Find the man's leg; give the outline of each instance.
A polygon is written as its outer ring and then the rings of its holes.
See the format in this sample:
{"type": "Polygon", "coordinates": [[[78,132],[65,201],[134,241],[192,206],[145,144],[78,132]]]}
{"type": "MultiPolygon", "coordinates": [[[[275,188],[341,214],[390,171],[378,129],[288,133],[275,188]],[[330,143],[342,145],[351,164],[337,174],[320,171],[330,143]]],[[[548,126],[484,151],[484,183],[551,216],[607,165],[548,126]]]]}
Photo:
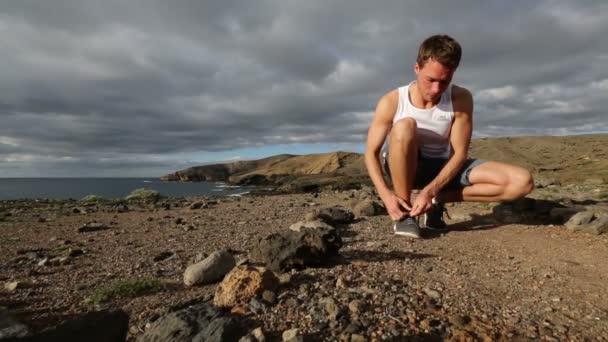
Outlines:
{"type": "Polygon", "coordinates": [[[521,167],[500,162],[492,161],[488,161],[474,167],[470,173],[468,179],[471,185],[458,190],[446,191],[441,193],[440,198],[441,202],[458,202],[462,201],[485,202],[494,202],[514,200],[525,196],[533,190],[534,186],[533,180],[529,171],[521,167]]]}
{"type": "MultiPolygon", "coordinates": [[[[406,118],[399,121],[393,125],[390,135],[388,158],[389,168],[395,194],[404,199],[407,203],[411,205],[411,192],[415,177],[417,165],[418,151],[416,132],[416,123],[414,119],[406,118]]],[[[420,238],[420,228],[415,219],[408,215],[398,222],[393,222],[393,230],[396,235],[404,236],[412,238],[420,238]]]]}
{"type": "Polygon", "coordinates": [[[388,162],[392,181],[395,194],[403,199],[409,204],[411,203],[411,193],[414,181],[417,166],[418,150],[416,132],[416,121],[410,118],[406,118],[396,122],[391,129],[390,136],[388,158],[388,162]]]}

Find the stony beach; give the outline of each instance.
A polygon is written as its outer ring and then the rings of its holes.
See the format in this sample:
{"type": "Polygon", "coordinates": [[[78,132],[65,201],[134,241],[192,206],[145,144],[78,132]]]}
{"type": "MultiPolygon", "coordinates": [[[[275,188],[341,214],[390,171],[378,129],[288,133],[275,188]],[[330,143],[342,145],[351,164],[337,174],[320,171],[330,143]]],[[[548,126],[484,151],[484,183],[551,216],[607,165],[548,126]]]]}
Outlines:
{"type": "MultiPolygon", "coordinates": [[[[162,198],[152,201],[103,200],[94,198],[78,201],[4,201],[0,203],[0,282],[4,287],[0,294],[1,317],[21,326],[21,335],[37,336],[57,325],[100,310],[120,309],[128,314],[127,341],[147,340],[170,313],[208,310],[238,326],[239,336],[243,341],[315,341],[450,340],[463,341],[512,339],[558,341],[608,340],[608,298],[606,292],[608,269],[608,237],[605,216],[608,211],[608,184],[596,179],[566,185],[544,180],[527,199],[503,204],[463,203],[448,205],[450,230],[441,234],[427,234],[425,239],[415,240],[393,236],[388,218],[372,188],[295,194],[275,194],[220,198],[162,198]],[[218,311],[213,301],[221,279],[205,284],[185,285],[185,269],[218,251],[228,252],[240,269],[256,264],[250,254],[271,234],[290,234],[290,226],[301,221],[313,222],[340,238],[337,253],[312,255],[314,266],[307,261],[293,268],[274,269],[275,284],[218,311]]],[[[234,287],[236,295],[245,290],[234,287]]]]}

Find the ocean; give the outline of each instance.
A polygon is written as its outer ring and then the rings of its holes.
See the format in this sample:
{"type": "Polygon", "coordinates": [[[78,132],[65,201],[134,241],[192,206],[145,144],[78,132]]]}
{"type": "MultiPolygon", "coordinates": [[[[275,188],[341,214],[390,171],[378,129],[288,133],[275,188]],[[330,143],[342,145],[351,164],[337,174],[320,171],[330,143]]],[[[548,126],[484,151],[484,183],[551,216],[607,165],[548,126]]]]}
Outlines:
{"type": "Polygon", "coordinates": [[[0,178],[0,200],[21,199],[79,199],[88,195],[95,195],[109,199],[124,198],[134,190],[140,188],[145,188],[159,191],[162,196],[178,197],[193,196],[237,196],[247,194],[253,187],[232,186],[221,182],[163,182],[155,178],[0,178]]]}

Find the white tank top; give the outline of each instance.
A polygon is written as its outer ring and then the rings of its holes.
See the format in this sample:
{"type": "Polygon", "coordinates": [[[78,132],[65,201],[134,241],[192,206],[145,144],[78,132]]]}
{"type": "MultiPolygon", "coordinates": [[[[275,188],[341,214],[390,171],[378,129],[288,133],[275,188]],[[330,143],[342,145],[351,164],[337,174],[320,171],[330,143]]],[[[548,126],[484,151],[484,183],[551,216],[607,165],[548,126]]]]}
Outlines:
{"type": "Polygon", "coordinates": [[[402,119],[409,117],[415,119],[417,126],[417,131],[419,150],[423,157],[434,158],[449,158],[451,153],[450,134],[452,123],[454,119],[454,113],[452,101],[452,87],[451,83],[442,95],[438,104],[432,108],[428,109],[423,109],[415,107],[411,102],[409,95],[409,88],[414,82],[408,85],[398,88],[399,97],[398,106],[393,119],[393,124],[402,119]]]}

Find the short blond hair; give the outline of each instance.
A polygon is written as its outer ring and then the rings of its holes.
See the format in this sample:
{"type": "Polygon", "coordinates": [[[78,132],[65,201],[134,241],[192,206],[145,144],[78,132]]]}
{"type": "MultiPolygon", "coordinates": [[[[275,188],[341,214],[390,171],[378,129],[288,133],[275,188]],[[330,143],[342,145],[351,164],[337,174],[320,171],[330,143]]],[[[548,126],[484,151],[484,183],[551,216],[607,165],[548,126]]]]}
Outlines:
{"type": "Polygon", "coordinates": [[[462,53],[461,45],[453,38],[447,35],[434,35],[424,40],[420,46],[418,51],[417,62],[420,67],[423,67],[426,62],[430,59],[434,60],[449,68],[454,69],[458,68],[462,53]]]}

